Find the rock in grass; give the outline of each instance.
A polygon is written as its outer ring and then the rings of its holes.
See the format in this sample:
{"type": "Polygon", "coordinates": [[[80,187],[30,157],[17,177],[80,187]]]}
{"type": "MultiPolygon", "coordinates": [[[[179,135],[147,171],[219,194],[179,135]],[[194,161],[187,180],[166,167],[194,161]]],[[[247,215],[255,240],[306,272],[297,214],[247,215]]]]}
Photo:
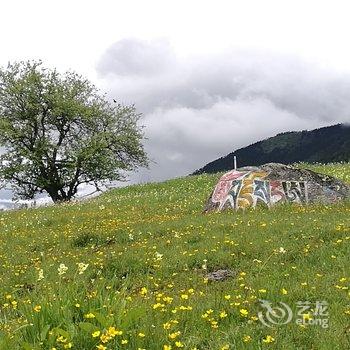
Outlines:
{"type": "Polygon", "coordinates": [[[269,163],[258,167],[246,167],[231,171],[223,175],[215,187],[205,206],[204,212],[219,211],[227,209],[235,209],[254,207],[260,203],[268,207],[270,207],[278,203],[287,202],[302,204],[315,203],[319,202],[329,204],[350,198],[350,186],[339,180],[333,177],[315,172],[313,171],[276,163],[269,163]]]}
{"type": "Polygon", "coordinates": [[[206,276],[206,278],[211,281],[219,281],[224,280],[230,277],[234,277],[236,274],[234,271],[225,269],[221,269],[208,273],[206,276]]]}

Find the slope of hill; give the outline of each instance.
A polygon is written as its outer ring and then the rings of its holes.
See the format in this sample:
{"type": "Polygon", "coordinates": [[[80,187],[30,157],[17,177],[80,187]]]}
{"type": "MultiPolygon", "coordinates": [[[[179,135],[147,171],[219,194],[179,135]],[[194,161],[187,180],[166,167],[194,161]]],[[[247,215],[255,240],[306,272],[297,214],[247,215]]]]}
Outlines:
{"type": "Polygon", "coordinates": [[[324,163],[346,161],[350,161],[350,126],[340,124],[332,126],[326,127],[310,131],[294,132],[286,132],[237,150],[224,157],[220,158],[209,163],[202,168],[194,172],[194,174],[207,173],[212,173],[229,170],[233,168],[233,157],[237,156],[239,167],[250,165],[259,165],[271,162],[289,164],[297,162],[324,163]]]}
{"type": "MultiPolygon", "coordinates": [[[[208,350],[247,349],[349,349],[349,270],[350,238],[349,223],[350,203],[341,203],[333,206],[315,205],[309,207],[279,206],[269,210],[260,207],[254,211],[201,214],[203,205],[220,175],[205,175],[170,180],[163,183],[129,187],[110,191],[91,201],[0,213],[0,349],[49,350],[77,349],[82,350],[142,349],[153,350],[195,349],[208,350]],[[293,314],[288,324],[270,328],[262,324],[258,318],[259,311],[265,311],[258,299],[267,300],[280,307],[282,301],[291,307],[293,314]],[[207,272],[225,268],[232,270],[235,275],[222,282],[210,282],[205,277],[207,272]],[[309,303],[300,315],[297,302],[309,303]],[[323,303],[323,309],[317,308],[318,303],[323,303]],[[315,309],[321,313],[314,316],[315,309]]],[[[334,164],[312,168],[350,182],[350,164],[334,164]]]]}

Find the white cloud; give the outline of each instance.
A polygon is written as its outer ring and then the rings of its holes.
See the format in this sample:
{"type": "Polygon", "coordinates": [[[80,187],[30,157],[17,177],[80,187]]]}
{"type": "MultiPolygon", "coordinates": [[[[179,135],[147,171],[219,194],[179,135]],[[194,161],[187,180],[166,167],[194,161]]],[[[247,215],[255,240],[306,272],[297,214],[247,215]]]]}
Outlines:
{"type": "Polygon", "coordinates": [[[146,77],[158,75],[167,70],[171,69],[171,65],[175,63],[175,55],[169,45],[168,41],[159,39],[147,42],[137,39],[125,39],[118,42],[107,50],[104,55],[104,59],[100,61],[98,68],[99,73],[102,75],[109,74],[121,76],[146,77]],[[110,67],[114,67],[114,69],[110,71],[110,67]]]}

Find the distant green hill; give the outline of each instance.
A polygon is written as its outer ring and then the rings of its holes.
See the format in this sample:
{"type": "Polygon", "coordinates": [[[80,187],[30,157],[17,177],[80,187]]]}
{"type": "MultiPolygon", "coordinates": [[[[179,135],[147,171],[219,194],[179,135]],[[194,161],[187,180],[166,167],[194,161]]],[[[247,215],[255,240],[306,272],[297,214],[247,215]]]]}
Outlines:
{"type": "Polygon", "coordinates": [[[276,162],[286,164],[300,162],[317,163],[315,162],[325,163],[345,161],[350,161],[350,127],[342,124],[326,127],[310,131],[292,132],[282,133],[267,139],[237,150],[225,156],[215,160],[209,163],[202,168],[194,172],[194,174],[209,173],[215,173],[232,169],[234,156],[237,156],[238,166],[259,165],[271,162],[276,162]]]}

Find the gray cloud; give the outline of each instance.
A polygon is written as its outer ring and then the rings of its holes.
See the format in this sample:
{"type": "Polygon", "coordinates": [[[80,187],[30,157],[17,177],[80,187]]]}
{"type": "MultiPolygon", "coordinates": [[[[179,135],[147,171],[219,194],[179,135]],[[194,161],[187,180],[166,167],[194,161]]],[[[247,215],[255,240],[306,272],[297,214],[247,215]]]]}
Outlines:
{"type": "Polygon", "coordinates": [[[160,180],[171,177],[184,175],[202,166],[207,162],[241,147],[283,131],[310,129],[340,122],[350,122],[350,75],[336,72],[302,60],[297,57],[256,50],[232,50],[214,55],[199,55],[191,57],[178,57],[170,51],[170,45],[164,41],[160,42],[145,42],[130,39],[113,44],[100,59],[97,70],[101,78],[103,90],[109,91],[110,96],[124,103],[135,103],[139,111],[143,112],[143,123],[146,127],[146,148],[150,155],[156,162],[149,171],[142,171],[132,179],[138,181],[160,180]],[[133,52],[146,52],[144,67],[140,64],[135,65],[134,59],[128,59],[133,52]],[[154,69],[156,64],[160,69],[154,69]]]}

